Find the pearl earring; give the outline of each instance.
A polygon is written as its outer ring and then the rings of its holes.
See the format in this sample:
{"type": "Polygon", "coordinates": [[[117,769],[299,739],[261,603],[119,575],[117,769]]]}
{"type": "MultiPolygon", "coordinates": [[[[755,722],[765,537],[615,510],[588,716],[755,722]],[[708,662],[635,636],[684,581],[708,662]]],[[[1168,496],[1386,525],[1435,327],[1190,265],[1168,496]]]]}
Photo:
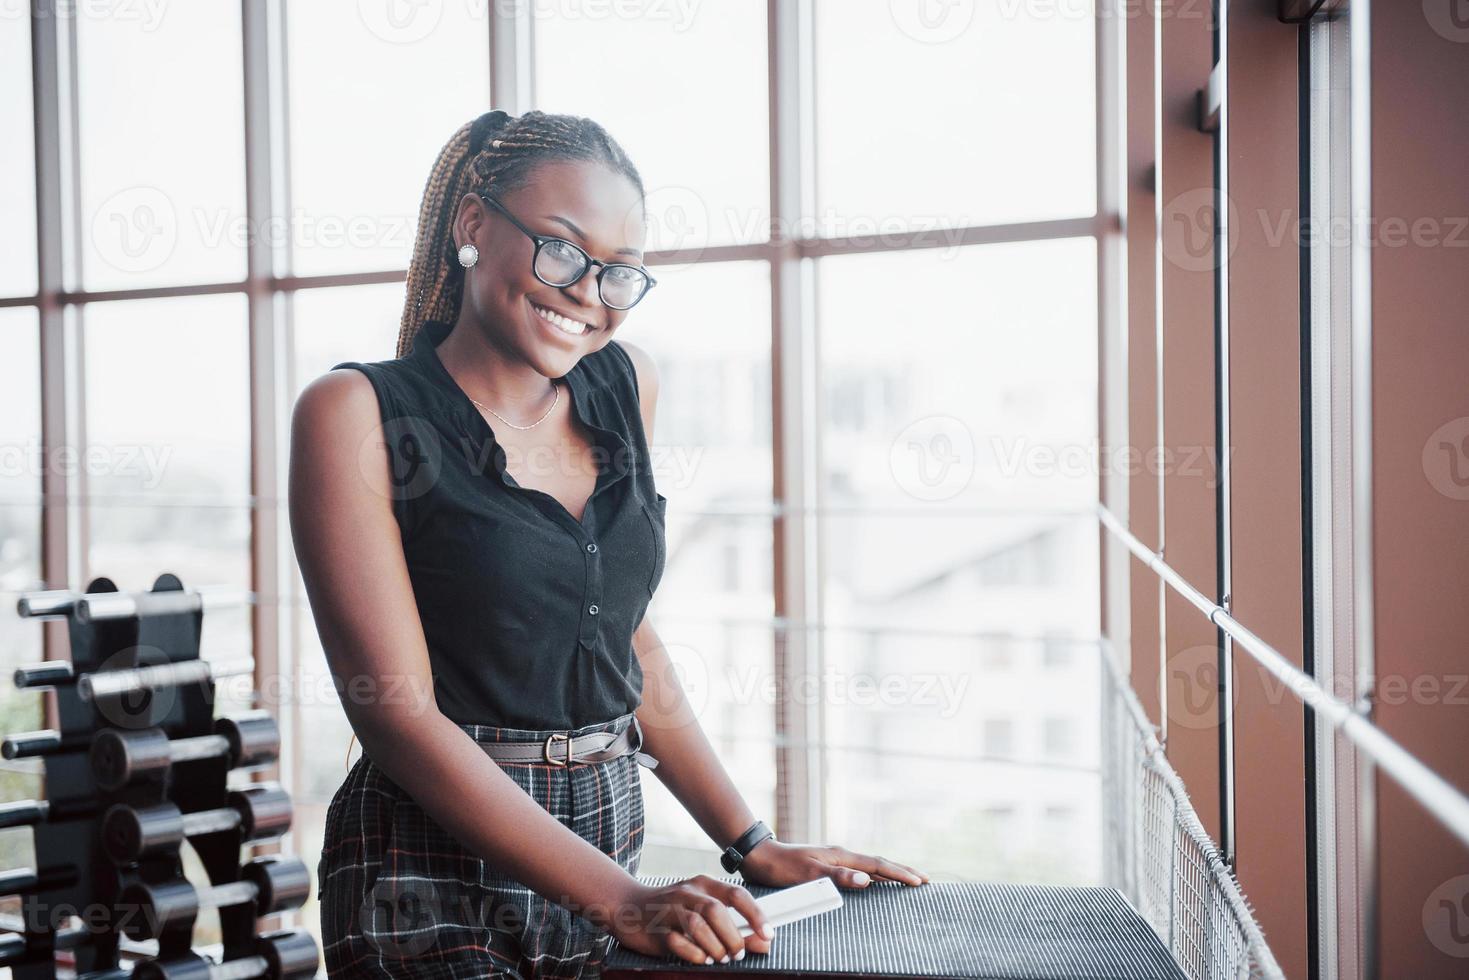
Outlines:
{"type": "Polygon", "coordinates": [[[457,257],[459,264],[466,269],[473,267],[479,261],[479,255],[477,247],[471,243],[467,243],[459,249],[457,257]]]}

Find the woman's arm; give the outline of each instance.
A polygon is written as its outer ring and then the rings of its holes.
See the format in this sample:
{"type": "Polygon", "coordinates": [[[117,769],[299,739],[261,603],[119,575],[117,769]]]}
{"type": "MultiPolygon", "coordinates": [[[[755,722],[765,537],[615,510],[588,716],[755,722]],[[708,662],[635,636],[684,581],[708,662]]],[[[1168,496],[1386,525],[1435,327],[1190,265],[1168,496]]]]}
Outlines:
{"type": "MultiPolygon", "coordinates": [[[[555,819],[516,784],[461,728],[438,710],[426,644],[391,503],[392,490],[376,395],[368,379],[353,369],[327,373],[304,389],[293,412],[289,481],[289,509],[294,544],[316,625],[349,722],[373,761],[464,847],[545,897],[587,917],[633,948],[648,952],[672,952],[694,962],[706,962],[713,950],[739,949],[740,939],[721,910],[709,923],[694,922],[712,898],[702,883],[675,894],[642,886],[607,855],[555,819]]],[[[763,921],[753,903],[729,898],[752,921],[763,921]]]]}
{"type": "MultiPolygon", "coordinates": [[[[644,699],[637,712],[648,753],[660,762],[654,771],[720,849],[733,843],[756,819],[737,790],[695,716],[669,656],[647,616],[634,633],[634,647],[644,671],[644,699]]],[[[877,877],[917,885],[927,881],[927,876],[910,867],[884,858],[827,845],[801,845],[769,840],[751,849],[740,871],[747,881],[770,885],[790,885],[824,876],[843,886],[864,887],[877,877]]]]}
{"type": "MultiPolygon", "coordinates": [[[[755,820],[699,724],[666,649],[647,616],[634,633],[633,642],[644,676],[643,699],[637,713],[649,754],[660,761],[655,773],[720,849],[734,842],[755,820]]],[[[825,845],[798,845],[770,840],[753,848],[741,866],[741,874],[749,881],[772,885],[793,884],[823,876],[848,887],[863,887],[876,877],[918,885],[929,879],[911,867],[879,857],[825,845]]],[[[659,378],[653,360],[638,347],[621,341],[636,369],[645,432],[652,443],[659,378]]]]}

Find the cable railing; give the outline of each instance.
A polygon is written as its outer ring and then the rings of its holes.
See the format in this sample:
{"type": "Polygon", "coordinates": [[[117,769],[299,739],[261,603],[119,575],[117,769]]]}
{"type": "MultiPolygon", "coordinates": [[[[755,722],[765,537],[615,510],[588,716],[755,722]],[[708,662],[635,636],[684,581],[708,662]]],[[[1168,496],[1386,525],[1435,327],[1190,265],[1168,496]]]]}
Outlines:
{"type": "Polygon", "coordinates": [[[1415,757],[1353,707],[1335,697],[1312,678],[1233,617],[1225,608],[1210,600],[1131,533],[1105,505],[1098,505],[1098,515],[1103,525],[1169,585],[1280,681],[1330,728],[1339,732],[1460,840],[1469,847],[1469,798],[1415,757]]]}
{"type": "Polygon", "coordinates": [[[1189,980],[1284,980],[1284,976],[1230,868],[1200,822],[1180,778],[1170,764],[1109,643],[1101,645],[1102,670],[1103,798],[1105,826],[1105,864],[1107,880],[1124,894],[1164,942],[1189,980]]]}

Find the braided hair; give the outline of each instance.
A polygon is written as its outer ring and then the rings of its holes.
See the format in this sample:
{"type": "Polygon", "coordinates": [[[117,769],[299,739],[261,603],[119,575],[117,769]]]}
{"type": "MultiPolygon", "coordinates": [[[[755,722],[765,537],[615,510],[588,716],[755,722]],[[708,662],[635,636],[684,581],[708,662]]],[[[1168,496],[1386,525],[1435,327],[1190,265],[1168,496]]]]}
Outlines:
{"type": "Polygon", "coordinates": [[[589,118],[530,110],[517,117],[500,110],[492,110],[459,128],[440,152],[429,176],[421,205],[414,249],[407,277],[405,300],[396,354],[401,358],[411,349],[413,338],[426,320],[453,322],[459,313],[465,270],[459,265],[451,228],[459,202],[465,194],[493,189],[498,195],[528,184],[541,162],[583,160],[602,163],[632,181],[641,200],[645,194],[640,175],[624,151],[600,125],[589,118]]]}

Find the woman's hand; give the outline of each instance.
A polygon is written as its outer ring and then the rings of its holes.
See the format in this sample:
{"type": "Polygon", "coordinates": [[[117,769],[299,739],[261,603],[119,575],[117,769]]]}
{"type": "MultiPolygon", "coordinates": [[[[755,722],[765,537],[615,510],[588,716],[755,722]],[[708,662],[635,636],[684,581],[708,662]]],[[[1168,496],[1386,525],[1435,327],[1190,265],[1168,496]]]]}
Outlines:
{"type": "Polygon", "coordinates": [[[830,877],[837,885],[855,888],[865,887],[873,880],[893,880],[916,886],[929,881],[928,876],[910,867],[876,856],[857,853],[836,846],[791,844],[768,838],[751,849],[739,868],[745,880],[751,883],[772,886],[788,886],[824,876],[830,877]]]}
{"type": "Polygon", "coordinates": [[[634,883],[621,898],[606,926],[622,946],[653,956],[676,955],[692,963],[705,964],[742,959],[746,953],[768,953],[774,933],[749,891],[739,885],[718,880],[706,875],[700,875],[662,887],[652,887],[634,883]],[[756,931],[748,937],[741,936],[729,909],[736,909],[756,931]]]}

